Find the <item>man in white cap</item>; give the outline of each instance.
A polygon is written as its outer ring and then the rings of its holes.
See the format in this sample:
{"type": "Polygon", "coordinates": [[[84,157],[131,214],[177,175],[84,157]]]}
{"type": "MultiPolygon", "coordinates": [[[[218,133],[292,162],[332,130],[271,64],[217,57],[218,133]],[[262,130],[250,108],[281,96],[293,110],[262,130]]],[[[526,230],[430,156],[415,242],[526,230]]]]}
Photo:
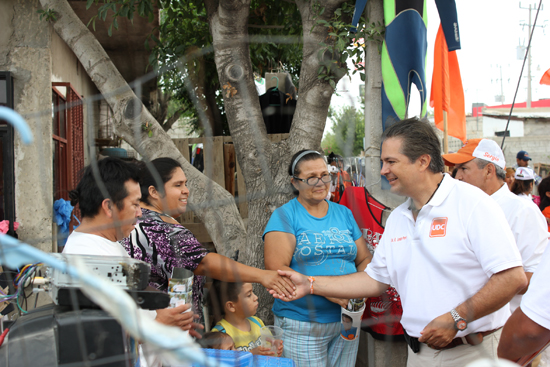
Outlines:
{"type": "MultiPolygon", "coordinates": [[[[548,243],[548,232],[544,217],[539,209],[532,201],[524,200],[510,192],[504,180],[506,175],[504,155],[497,143],[489,139],[470,139],[457,153],[444,154],[443,158],[446,164],[457,167],[456,179],[476,186],[492,197],[502,209],[510,226],[522,257],[522,262],[526,276],[529,280],[539,263],[543,253],[548,243]]],[[[519,306],[522,295],[527,290],[526,286],[522,291],[511,300],[510,305],[512,313],[519,306]]],[[[516,171],[531,173],[529,169],[521,167],[516,171]]]]}

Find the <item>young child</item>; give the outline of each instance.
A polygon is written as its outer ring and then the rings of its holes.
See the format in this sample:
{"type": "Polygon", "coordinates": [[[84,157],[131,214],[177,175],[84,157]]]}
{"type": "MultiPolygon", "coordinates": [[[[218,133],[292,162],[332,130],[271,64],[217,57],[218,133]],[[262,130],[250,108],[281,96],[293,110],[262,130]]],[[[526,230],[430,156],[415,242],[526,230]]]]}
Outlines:
{"type": "Polygon", "coordinates": [[[283,349],[282,343],[278,348],[277,353],[273,352],[268,348],[261,348],[261,342],[260,331],[264,324],[259,318],[255,316],[258,306],[258,297],[253,293],[252,284],[248,283],[227,283],[218,281],[214,281],[213,286],[215,300],[211,296],[212,303],[218,303],[219,312],[223,314],[223,319],[216,324],[212,331],[226,333],[232,337],[235,344],[235,350],[248,351],[256,354],[270,356],[281,356],[283,349]]]}
{"type": "Polygon", "coordinates": [[[208,332],[203,335],[201,339],[198,340],[199,344],[204,348],[218,349],[225,350],[235,350],[235,345],[233,340],[231,336],[225,333],[213,332],[208,332]]]}

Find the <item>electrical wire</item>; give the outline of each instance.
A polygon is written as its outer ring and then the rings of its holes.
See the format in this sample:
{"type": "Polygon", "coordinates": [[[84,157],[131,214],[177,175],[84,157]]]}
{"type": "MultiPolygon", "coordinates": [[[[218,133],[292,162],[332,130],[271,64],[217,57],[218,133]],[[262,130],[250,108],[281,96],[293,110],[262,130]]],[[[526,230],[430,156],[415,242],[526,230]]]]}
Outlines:
{"type": "Polygon", "coordinates": [[[33,264],[29,264],[22,267],[18,274],[13,280],[13,285],[15,290],[13,294],[7,294],[2,290],[0,288],[0,302],[9,301],[15,300],[15,304],[16,304],[20,313],[26,314],[28,311],[24,310],[28,307],[28,297],[25,291],[26,285],[29,282],[27,286],[34,283],[34,275],[36,274],[37,270],[42,264],[40,263],[33,264]],[[20,301],[23,297],[25,309],[22,305],[20,301]]]}
{"type": "Polygon", "coordinates": [[[508,118],[501,145],[501,149],[503,149],[504,144],[506,136],[506,132],[508,131],[509,124],[514,107],[517,95],[520,85],[525,64],[529,54],[530,50],[531,43],[535,28],[536,28],[537,19],[542,5],[542,0],[540,0],[539,4],[531,31],[529,39],[521,70],[517,85],[512,104],[510,110],[508,118]]]}

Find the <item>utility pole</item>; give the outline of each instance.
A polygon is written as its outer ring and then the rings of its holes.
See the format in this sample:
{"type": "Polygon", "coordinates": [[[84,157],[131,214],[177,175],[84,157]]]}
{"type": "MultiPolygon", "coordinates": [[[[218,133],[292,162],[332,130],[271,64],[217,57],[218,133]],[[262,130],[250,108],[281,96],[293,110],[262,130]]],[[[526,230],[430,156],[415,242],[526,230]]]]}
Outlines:
{"type": "MultiPolygon", "coordinates": [[[[531,108],[532,97],[531,92],[531,52],[532,42],[527,51],[527,58],[528,58],[527,62],[528,66],[527,74],[527,100],[526,107],[531,108]]],[[[532,6],[530,3],[528,7],[522,7],[520,2],[519,8],[529,10],[528,32],[528,40],[531,35],[532,23],[532,10],[536,9],[536,4],[532,6]]],[[[542,3],[540,10],[543,10],[542,3]]],[[[524,26],[527,24],[522,24],[520,25],[524,26]]],[[[543,27],[542,25],[537,27],[543,27]]]]}
{"type": "MultiPolygon", "coordinates": [[[[529,47],[528,52],[528,81],[527,86],[528,84],[527,97],[527,108],[531,108],[531,103],[532,99],[531,92],[531,47],[529,47]]],[[[529,4],[529,20],[528,31],[529,37],[531,34],[531,4],[529,4]]]]}
{"type": "MultiPolygon", "coordinates": [[[[376,41],[365,41],[365,91],[364,95],[365,107],[365,169],[366,187],[372,195],[385,204],[390,207],[396,207],[403,202],[403,198],[392,193],[388,190],[381,190],[380,159],[381,137],[383,132],[382,125],[382,105],[381,98],[382,82],[381,57],[378,51],[379,46],[376,41]]],[[[369,0],[366,5],[365,9],[367,18],[372,22],[379,22],[384,24],[383,0],[369,0]]]]}
{"type": "Polygon", "coordinates": [[[503,87],[502,72],[502,67],[503,66],[499,65],[500,69],[500,76],[501,92],[501,103],[504,104],[505,100],[503,91],[503,87]]]}

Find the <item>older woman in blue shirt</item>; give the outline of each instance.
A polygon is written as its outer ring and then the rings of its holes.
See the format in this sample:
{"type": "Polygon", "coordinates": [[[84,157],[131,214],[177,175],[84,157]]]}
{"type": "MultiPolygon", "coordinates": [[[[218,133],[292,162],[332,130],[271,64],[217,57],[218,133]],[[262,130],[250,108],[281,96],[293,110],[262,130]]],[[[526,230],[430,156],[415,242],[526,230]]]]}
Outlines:
{"type": "MultiPolygon", "coordinates": [[[[372,257],[350,210],[343,206],[326,200],[331,178],[324,157],[316,151],[304,150],[293,155],[289,168],[290,181],[294,194],[298,196],[274,211],[267,225],[263,236],[265,244],[265,268],[271,270],[286,270],[291,269],[301,273],[316,276],[327,275],[331,276],[342,275],[364,270],[372,257]]],[[[346,306],[348,300],[327,298],[315,295],[311,295],[295,301],[286,302],[276,299],[274,303],[275,324],[284,330],[283,338],[285,349],[283,356],[294,360],[298,366],[313,366],[317,367],[334,366],[355,366],[358,344],[358,338],[354,340],[346,340],[340,336],[341,326],[341,306],[346,306]]]]}

